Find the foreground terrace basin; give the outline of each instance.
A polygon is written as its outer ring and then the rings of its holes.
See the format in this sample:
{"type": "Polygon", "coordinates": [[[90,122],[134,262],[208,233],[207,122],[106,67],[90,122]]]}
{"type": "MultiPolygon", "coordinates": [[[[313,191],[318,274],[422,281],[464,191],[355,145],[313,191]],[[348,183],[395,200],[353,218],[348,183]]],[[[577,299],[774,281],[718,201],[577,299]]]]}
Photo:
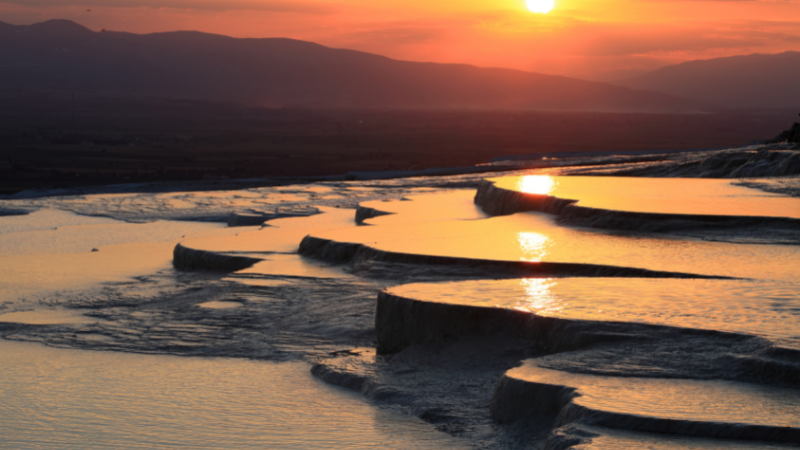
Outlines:
{"type": "Polygon", "coordinates": [[[633,430],[707,437],[797,443],[800,438],[800,392],[795,389],[784,389],[737,382],[723,381],[622,377],[606,377],[569,373],[539,367],[534,359],[506,373],[495,391],[492,407],[495,416],[502,421],[512,420],[514,414],[523,411],[530,413],[550,411],[557,413],[555,427],[562,427],[575,423],[633,430]]]}

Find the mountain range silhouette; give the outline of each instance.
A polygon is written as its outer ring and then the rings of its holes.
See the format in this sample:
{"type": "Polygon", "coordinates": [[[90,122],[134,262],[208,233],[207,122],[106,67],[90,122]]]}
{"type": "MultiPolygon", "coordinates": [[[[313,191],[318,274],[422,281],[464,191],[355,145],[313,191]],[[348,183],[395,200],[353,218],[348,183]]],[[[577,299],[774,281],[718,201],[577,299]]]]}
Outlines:
{"type": "MultiPolygon", "coordinates": [[[[696,112],[719,105],[738,106],[723,95],[711,95],[711,90],[690,87],[691,69],[696,66],[705,69],[710,62],[689,63],[622,82],[620,86],[565,77],[500,68],[484,68],[468,65],[401,61],[359,51],[329,48],[315,43],[283,38],[242,39],[191,31],[182,31],[141,35],[121,32],[96,32],[68,20],[51,20],[27,26],[0,23],[0,83],[5,91],[60,91],[221,101],[268,107],[354,108],[454,108],[634,112],[696,112]],[[676,79],[688,81],[676,86],[676,79]]],[[[768,101],[764,105],[788,106],[800,93],[796,88],[786,101],[768,101]]],[[[761,90],[746,94],[745,105],[756,106],[761,90]]],[[[697,82],[702,87],[713,74],[697,82]]],[[[788,59],[800,61],[794,53],[788,59]]]]}

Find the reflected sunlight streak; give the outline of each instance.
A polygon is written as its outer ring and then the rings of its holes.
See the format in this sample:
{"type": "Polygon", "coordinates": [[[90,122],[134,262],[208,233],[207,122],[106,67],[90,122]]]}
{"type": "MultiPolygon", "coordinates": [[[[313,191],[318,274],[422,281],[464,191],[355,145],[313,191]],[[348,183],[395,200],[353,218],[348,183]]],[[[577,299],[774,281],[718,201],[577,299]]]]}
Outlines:
{"type": "Polygon", "coordinates": [[[520,284],[524,290],[524,294],[517,306],[514,309],[547,316],[553,315],[563,309],[565,305],[559,302],[558,297],[551,292],[551,288],[556,285],[556,281],[552,279],[529,278],[520,280],[520,284]]]}
{"type": "Polygon", "coordinates": [[[552,176],[545,175],[530,175],[521,177],[519,180],[517,189],[522,192],[532,194],[549,195],[554,190],[556,183],[552,176]]]}
{"type": "Polygon", "coordinates": [[[525,256],[520,258],[521,261],[539,262],[548,254],[548,245],[550,242],[550,238],[546,235],[533,232],[520,232],[517,236],[520,248],[525,256]]]}

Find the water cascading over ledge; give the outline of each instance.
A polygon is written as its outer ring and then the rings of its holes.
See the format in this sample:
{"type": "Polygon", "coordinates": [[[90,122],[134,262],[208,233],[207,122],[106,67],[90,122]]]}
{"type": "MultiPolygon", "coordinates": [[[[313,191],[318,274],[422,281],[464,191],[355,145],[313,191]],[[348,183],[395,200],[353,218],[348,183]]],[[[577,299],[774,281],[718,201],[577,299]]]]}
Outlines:
{"type": "Polygon", "coordinates": [[[180,243],[173,249],[173,265],[176,269],[183,270],[204,270],[232,272],[248,268],[263,260],[244,256],[230,255],[219,252],[193,249],[185,246],[180,243]]]}
{"type": "Polygon", "coordinates": [[[598,343],[621,341],[643,336],[642,326],[634,325],[625,331],[603,324],[544,317],[524,311],[502,308],[490,308],[429,302],[407,298],[384,291],[378,295],[375,322],[378,352],[384,354],[397,352],[412,345],[443,341],[469,336],[504,336],[532,342],[549,352],[560,352],[574,350],[598,343]]]}
{"type": "Polygon", "coordinates": [[[795,444],[800,441],[800,421],[797,417],[797,405],[798,391],[785,388],[777,398],[764,398],[758,388],[748,384],[729,381],[623,377],[600,377],[560,372],[538,367],[535,361],[529,360],[520,367],[508,371],[496,384],[489,409],[496,422],[509,424],[530,415],[549,415],[555,417],[553,429],[572,426],[596,426],[643,432],[744,441],[775,442],[795,444]],[[682,408],[674,408],[675,395],[682,398],[682,408]]]}
{"type": "Polygon", "coordinates": [[[494,182],[485,179],[480,181],[475,197],[474,202],[489,215],[494,216],[508,215],[520,212],[535,211],[544,212],[559,215],[563,212],[565,208],[575,203],[579,200],[563,199],[544,194],[534,194],[500,188],[496,186],[494,182]]]}
{"type": "Polygon", "coordinates": [[[308,235],[301,241],[298,252],[302,256],[337,265],[357,265],[367,261],[424,266],[456,267],[466,271],[465,274],[473,276],[479,275],[504,278],[515,278],[527,276],[614,277],[658,278],[689,278],[722,279],[727,277],[719,277],[677,272],[658,271],[645,269],[595,264],[497,260],[401,253],[376,249],[362,243],[340,242],[308,235]]]}
{"type": "Polygon", "coordinates": [[[787,245],[800,245],[800,219],[793,217],[743,216],[703,214],[686,214],[622,211],[577,205],[580,200],[564,199],[545,194],[530,193],[498,187],[493,180],[481,180],[473,202],[491,216],[501,216],[524,212],[542,212],[555,215],[557,224],[569,226],[626,231],[680,233],[684,231],[694,232],[714,238],[731,238],[730,231],[761,230],[762,237],[755,239],[748,232],[746,238],[752,240],[762,239],[767,243],[787,245]]]}

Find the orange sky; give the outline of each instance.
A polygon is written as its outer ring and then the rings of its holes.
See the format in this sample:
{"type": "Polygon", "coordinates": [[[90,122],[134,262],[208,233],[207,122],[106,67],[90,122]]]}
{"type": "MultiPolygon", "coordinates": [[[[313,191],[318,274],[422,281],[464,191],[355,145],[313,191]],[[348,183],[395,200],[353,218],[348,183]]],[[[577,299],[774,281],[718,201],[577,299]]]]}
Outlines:
{"type": "Polygon", "coordinates": [[[468,63],[483,66],[498,66],[591,79],[614,79],[686,60],[754,53],[775,53],[788,50],[800,51],[800,0],[709,0],[556,0],[556,8],[546,15],[529,13],[523,0],[368,0],[84,0],[79,4],[66,0],[0,0],[0,21],[17,24],[28,24],[53,18],[70,19],[96,30],[103,28],[140,33],[190,29],[241,37],[288,37],[317,42],[329,46],[357,49],[406,60],[468,63]]]}

